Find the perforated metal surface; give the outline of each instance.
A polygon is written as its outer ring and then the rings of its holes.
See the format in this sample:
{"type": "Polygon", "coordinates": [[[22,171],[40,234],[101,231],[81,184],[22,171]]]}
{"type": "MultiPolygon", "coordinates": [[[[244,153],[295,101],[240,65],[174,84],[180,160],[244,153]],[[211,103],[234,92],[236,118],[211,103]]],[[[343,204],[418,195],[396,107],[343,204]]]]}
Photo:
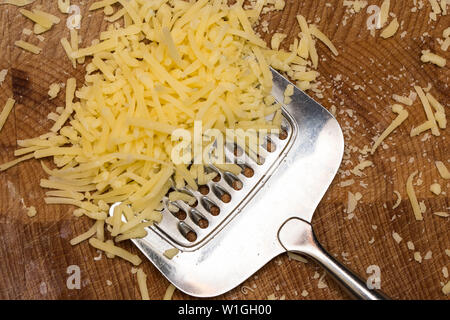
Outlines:
{"type": "Polygon", "coordinates": [[[243,168],[247,167],[253,169],[253,177],[246,177],[242,171],[237,177],[230,172],[220,170],[212,165],[208,168],[217,172],[221,178],[219,182],[210,181],[207,185],[209,191],[206,195],[187,187],[180,191],[193,196],[196,200],[196,206],[192,206],[182,201],[170,202],[166,197],[164,201],[163,218],[161,222],[149,228],[168,241],[184,250],[192,250],[200,246],[215,234],[229,220],[240,212],[239,208],[260,186],[267,176],[267,172],[281,159],[280,155],[286,151],[292,136],[292,122],[287,114],[284,114],[282,125],[282,135],[272,134],[268,136],[270,142],[269,148],[267,143],[261,148],[259,164],[251,157],[244,153],[236,157],[230,145],[224,149],[228,163],[238,163],[243,168]],[[169,210],[169,205],[178,207],[184,213],[182,219],[176,214],[169,210]],[[228,194],[232,199],[228,202],[224,202],[221,198],[221,194],[228,194]],[[237,182],[240,189],[233,188],[233,181],[237,182]],[[216,216],[212,211],[216,211],[221,210],[216,216]]]}

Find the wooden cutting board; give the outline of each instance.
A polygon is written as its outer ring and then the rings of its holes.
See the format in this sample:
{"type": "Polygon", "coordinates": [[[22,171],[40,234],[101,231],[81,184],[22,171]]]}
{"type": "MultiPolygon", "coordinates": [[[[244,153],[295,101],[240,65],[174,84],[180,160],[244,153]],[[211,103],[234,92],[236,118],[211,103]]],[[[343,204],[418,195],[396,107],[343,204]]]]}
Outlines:
{"type": "MultiPolygon", "coordinates": [[[[368,266],[376,265],[381,269],[381,288],[394,299],[448,299],[440,288],[450,280],[443,276],[442,267],[450,268],[450,259],[443,250],[450,249],[449,219],[431,215],[437,211],[448,211],[449,206],[449,182],[440,178],[434,165],[435,160],[449,161],[450,157],[449,130],[441,131],[441,137],[422,136],[409,139],[409,130],[427,120],[419,100],[408,108],[410,115],[406,121],[370,159],[375,165],[365,170],[362,178],[338,175],[319,207],[313,222],[318,238],[329,251],[357,273],[366,278],[368,266]],[[422,184],[415,187],[419,200],[425,203],[424,221],[415,221],[406,193],[406,178],[416,170],[420,171],[422,184]],[[349,190],[364,195],[354,213],[354,218],[346,219],[345,209],[349,190]],[[423,257],[431,250],[432,258],[418,263],[413,258],[413,252],[406,247],[410,240],[423,257]],[[444,193],[438,197],[428,190],[433,182],[440,182],[444,193]],[[391,210],[396,200],[393,190],[400,192],[403,200],[398,208],[391,210]],[[338,185],[351,177],[356,183],[344,189],[338,185]],[[398,244],[392,237],[395,231],[404,239],[398,244]]],[[[420,62],[421,50],[429,49],[449,58],[449,54],[441,51],[436,40],[450,24],[450,18],[439,16],[437,22],[429,22],[430,4],[424,0],[425,8],[415,13],[411,12],[412,1],[403,0],[391,1],[391,10],[401,21],[401,29],[393,38],[386,40],[371,36],[365,25],[369,15],[364,8],[359,14],[351,15],[340,0],[287,0],[284,11],[271,13],[267,16],[270,32],[286,32],[290,37],[282,44],[285,48],[300,31],[295,18],[300,13],[317,24],[338,48],[340,55],[335,58],[324,45],[318,43],[320,80],[325,91],[321,103],[328,108],[336,106],[338,119],[345,131],[347,146],[362,148],[373,143],[373,138],[385,129],[395,116],[390,109],[393,94],[408,95],[414,83],[424,87],[431,85],[431,93],[449,108],[449,67],[441,68],[420,62]]],[[[0,175],[0,299],[140,299],[136,278],[131,272],[131,264],[118,259],[110,260],[104,256],[96,262],[97,252],[86,243],[72,247],[68,240],[90,228],[90,221],[73,217],[69,206],[48,206],[43,203],[44,192],[39,186],[39,180],[45,177],[38,161],[32,160],[17,166],[0,175]],[[67,268],[72,265],[80,266],[82,283],[81,289],[69,290],[66,285],[67,268]],[[24,206],[36,206],[38,213],[33,219],[27,216],[24,206]]],[[[0,87],[0,106],[12,95],[18,102],[0,135],[0,163],[12,160],[17,140],[33,137],[47,132],[51,126],[46,115],[64,104],[64,94],[49,102],[47,94],[50,83],[65,82],[68,77],[76,77],[81,84],[83,80],[83,68],[73,69],[58,40],[69,34],[64,17],[52,2],[38,0],[32,6],[42,5],[43,10],[61,16],[62,22],[44,35],[45,39],[42,43],[35,37],[22,34],[23,27],[32,29],[32,23],[19,14],[17,7],[0,4],[0,70],[8,69],[7,77],[0,87]],[[43,48],[41,55],[33,55],[15,47],[13,42],[19,39],[27,40],[43,48]]],[[[219,298],[228,299],[266,299],[270,294],[288,299],[340,299],[348,297],[329,279],[324,277],[325,288],[319,288],[318,284],[323,271],[313,263],[305,264],[289,260],[286,254],[271,262],[240,286],[219,298]],[[300,294],[305,290],[309,293],[305,298],[300,294]]],[[[71,1],[80,6],[83,17],[81,26],[82,46],[87,46],[106,26],[102,12],[87,12],[91,1],[71,1]]],[[[151,299],[161,299],[169,283],[148,261],[143,264],[147,276],[151,299]]],[[[342,170],[352,169],[358,162],[358,152],[353,152],[342,166],[342,170]]],[[[191,299],[180,292],[175,292],[174,299],[191,299]]],[[[124,246],[137,254],[136,249],[129,243],[124,246]]],[[[382,1],[368,1],[379,6],[382,1]]]]}

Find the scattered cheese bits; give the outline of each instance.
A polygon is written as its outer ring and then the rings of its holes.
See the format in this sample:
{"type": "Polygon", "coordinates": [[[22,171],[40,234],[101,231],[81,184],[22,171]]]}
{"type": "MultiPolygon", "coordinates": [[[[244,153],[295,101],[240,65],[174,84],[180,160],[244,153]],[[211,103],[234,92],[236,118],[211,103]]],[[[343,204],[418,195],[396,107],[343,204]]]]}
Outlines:
{"type": "Polygon", "coordinates": [[[438,170],[438,171],[442,178],[447,180],[450,179],[450,173],[446,166],[445,165],[442,161],[436,161],[435,164],[438,170]]]}
{"type": "Polygon", "coordinates": [[[33,206],[26,208],[27,212],[27,216],[29,217],[33,217],[36,216],[37,212],[35,207],[33,206]]]}
{"type": "Polygon", "coordinates": [[[392,37],[397,32],[399,28],[399,24],[397,20],[397,17],[390,22],[390,24],[381,32],[380,36],[385,39],[392,37]]]}
{"type": "Polygon", "coordinates": [[[392,110],[393,112],[398,114],[398,115],[383,133],[377,139],[374,144],[374,145],[371,150],[371,154],[373,154],[381,143],[398,127],[407,119],[409,114],[407,110],[406,110],[400,105],[396,104],[392,106],[392,110]]]}
{"type": "Polygon", "coordinates": [[[172,259],[174,257],[179,253],[179,249],[175,248],[172,248],[167,250],[162,254],[165,254],[163,255],[169,259],[172,259]]]}
{"type": "Polygon", "coordinates": [[[436,195],[440,195],[441,193],[441,185],[437,183],[435,183],[430,186],[430,191],[436,195]]]}
{"type": "Polygon", "coordinates": [[[51,100],[57,97],[58,94],[61,88],[60,84],[56,83],[54,83],[50,85],[49,89],[48,94],[50,98],[49,99],[51,100]]]}
{"type": "Polygon", "coordinates": [[[165,294],[164,295],[163,300],[172,300],[173,295],[175,290],[176,290],[176,287],[172,284],[170,284],[166,290],[165,294]]]}
{"type": "Polygon", "coordinates": [[[40,54],[42,50],[42,49],[30,43],[26,42],[22,40],[19,40],[14,42],[15,46],[16,46],[34,54],[40,54]]]}
{"type": "Polygon", "coordinates": [[[419,205],[414,189],[413,184],[413,180],[416,175],[417,175],[418,171],[416,171],[410,175],[407,180],[406,187],[407,193],[414,213],[416,220],[420,220],[419,221],[423,220],[422,212],[419,205]]]}
{"type": "Polygon", "coordinates": [[[0,131],[1,131],[15,104],[15,100],[11,98],[8,98],[8,99],[0,114],[0,131]]]}
{"type": "Polygon", "coordinates": [[[434,53],[430,52],[430,50],[426,50],[422,51],[421,61],[425,63],[432,63],[440,67],[444,67],[446,64],[446,59],[434,53]]]}

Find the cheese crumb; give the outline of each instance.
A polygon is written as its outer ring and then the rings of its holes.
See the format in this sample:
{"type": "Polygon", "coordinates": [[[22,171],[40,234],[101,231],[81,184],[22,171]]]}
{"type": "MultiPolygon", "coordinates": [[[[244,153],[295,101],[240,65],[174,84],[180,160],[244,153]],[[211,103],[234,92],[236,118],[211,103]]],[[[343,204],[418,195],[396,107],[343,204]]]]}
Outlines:
{"type": "Polygon", "coordinates": [[[418,251],[414,252],[414,257],[415,261],[420,262],[418,263],[422,263],[422,257],[420,253],[421,252],[416,252],[418,251]]]}
{"type": "Polygon", "coordinates": [[[448,295],[450,292],[450,281],[448,282],[447,283],[442,289],[442,292],[446,295],[448,295]]]}
{"type": "Polygon", "coordinates": [[[423,50],[422,52],[421,61],[425,63],[432,63],[440,67],[444,67],[446,64],[446,59],[434,53],[430,52],[430,50],[423,50]]]}
{"type": "Polygon", "coordinates": [[[402,238],[398,233],[394,232],[393,231],[392,235],[394,239],[397,243],[400,243],[402,240],[402,238]]]}
{"type": "Polygon", "coordinates": [[[7,75],[8,71],[8,69],[4,69],[0,71],[0,86],[3,83],[7,75]]]}
{"type": "Polygon", "coordinates": [[[440,195],[441,193],[441,185],[437,183],[435,183],[430,186],[430,191],[436,195],[440,195]]]}
{"type": "Polygon", "coordinates": [[[287,35],[282,33],[275,33],[272,37],[271,42],[271,46],[273,50],[279,50],[280,45],[283,40],[287,37],[287,35]]]}
{"type": "Polygon", "coordinates": [[[164,253],[163,253],[165,257],[169,258],[167,259],[172,259],[174,257],[179,253],[179,249],[175,248],[174,248],[166,250],[164,253]]]}
{"type": "Polygon", "coordinates": [[[36,216],[37,212],[35,207],[33,206],[26,208],[27,212],[27,214],[29,217],[33,217],[36,216]]]}
{"type": "Polygon", "coordinates": [[[48,94],[50,98],[49,99],[51,100],[57,97],[58,93],[59,93],[61,88],[60,84],[56,83],[54,83],[50,85],[49,89],[48,94]]]}

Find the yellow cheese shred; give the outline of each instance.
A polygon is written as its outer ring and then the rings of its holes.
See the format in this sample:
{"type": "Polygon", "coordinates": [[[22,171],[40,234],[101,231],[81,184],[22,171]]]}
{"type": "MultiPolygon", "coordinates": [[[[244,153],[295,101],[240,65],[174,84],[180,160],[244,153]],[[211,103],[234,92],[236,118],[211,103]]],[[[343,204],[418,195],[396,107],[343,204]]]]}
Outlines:
{"type": "Polygon", "coordinates": [[[40,14],[35,13],[25,9],[20,9],[19,12],[23,15],[39,25],[44,28],[47,29],[51,28],[51,27],[53,23],[52,22],[49,18],[44,16],[40,14]]]}
{"type": "Polygon", "coordinates": [[[96,222],[89,230],[82,234],[70,240],[70,244],[72,245],[76,245],[90,238],[96,234],[97,228],[97,223],[99,222],[96,222]]]}
{"type": "Polygon", "coordinates": [[[311,34],[323,42],[332,52],[335,56],[338,56],[339,54],[337,49],[336,48],[327,36],[320,31],[315,25],[311,25],[310,28],[310,30],[311,34]]]}
{"type": "Polygon", "coordinates": [[[150,299],[147,286],[147,276],[141,268],[140,267],[137,271],[137,276],[138,284],[140,291],[142,299],[143,300],[150,300],[150,299]]]}
{"type": "Polygon", "coordinates": [[[11,98],[8,98],[8,99],[0,114],[0,131],[1,131],[15,104],[15,100],[11,98]]]}
{"type": "Polygon", "coordinates": [[[172,284],[170,284],[166,290],[165,294],[164,295],[163,300],[172,300],[173,295],[176,289],[176,287],[172,284]]]}
{"type": "Polygon", "coordinates": [[[15,46],[16,46],[30,52],[34,54],[40,54],[42,50],[42,49],[30,43],[26,42],[22,40],[19,40],[14,42],[15,46]]]}
{"type": "Polygon", "coordinates": [[[383,133],[377,139],[374,144],[374,145],[371,150],[371,154],[373,154],[381,143],[398,127],[407,119],[409,114],[407,110],[406,110],[400,105],[396,104],[392,106],[392,110],[393,112],[398,114],[398,115],[383,133]]]}
{"type": "Polygon", "coordinates": [[[423,216],[414,190],[413,184],[413,180],[416,175],[417,175],[418,171],[416,171],[410,175],[407,180],[406,187],[407,194],[409,198],[414,214],[415,218],[420,221],[423,220],[423,216]]]}
{"type": "Polygon", "coordinates": [[[310,56],[313,63],[314,68],[317,68],[318,64],[318,55],[316,50],[315,45],[312,39],[310,30],[306,20],[304,16],[300,15],[297,15],[297,19],[303,34],[306,37],[308,46],[308,51],[310,56]]]}
{"type": "Polygon", "coordinates": [[[176,248],[171,248],[173,249],[169,249],[163,252],[164,256],[168,258],[168,259],[172,259],[174,257],[179,253],[179,250],[176,248]]]}
{"type": "Polygon", "coordinates": [[[380,15],[380,27],[382,27],[387,23],[388,15],[389,17],[390,4],[390,0],[384,0],[381,6],[380,15]]]}
{"type": "Polygon", "coordinates": [[[89,244],[95,248],[122,258],[130,262],[135,266],[139,265],[142,261],[137,255],[132,254],[124,249],[117,247],[110,243],[103,242],[95,238],[90,238],[89,240],[89,244]]]}

